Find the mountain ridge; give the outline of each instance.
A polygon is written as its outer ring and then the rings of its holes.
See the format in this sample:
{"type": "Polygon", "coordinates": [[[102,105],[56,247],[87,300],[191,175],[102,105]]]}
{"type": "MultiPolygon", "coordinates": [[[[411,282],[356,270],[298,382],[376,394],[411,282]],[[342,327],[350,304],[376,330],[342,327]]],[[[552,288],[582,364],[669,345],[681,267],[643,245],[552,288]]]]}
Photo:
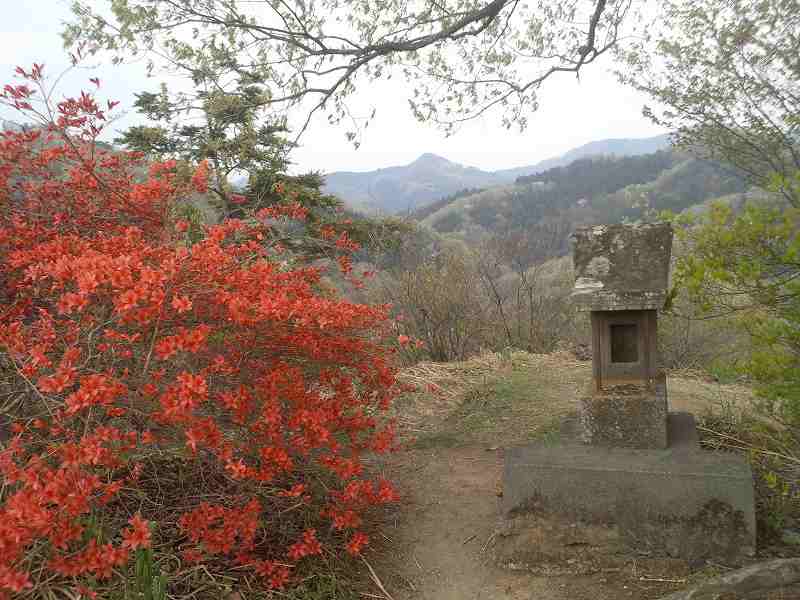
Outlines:
{"type": "Polygon", "coordinates": [[[748,186],[744,175],[714,161],[700,159],[672,148],[649,154],[624,157],[614,156],[589,156],[562,167],[555,167],[538,174],[519,177],[514,184],[455,195],[420,209],[409,215],[423,226],[439,234],[457,238],[470,243],[498,234],[506,238],[518,235],[544,239],[555,236],[559,241],[558,252],[566,252],[568,235],[576,226],[629,221],[651,218],[663,211],[678,213],[709,200],[726,196],[738,207],[748,198],[748,186]]]}
{"type": "Polygon", "coordinates": [[[377,212],[394,213],[409,212],[467,188],[484,188],[513,183],[517,177],[536,174],[551,168],[565,165],[580,158],[598,155],[630,156],[651,153],[669,146],[669,134],[643,138],[612,138],[593,141],[570,150],[559,156],[549,158],[530,165],[490,171],[454,162],[437,154],[426,152],[410,163],[403,165],[395,165],[369,171],[339,171],[325,175],[324,191],[339,196],[347,205],[377,212]]]}

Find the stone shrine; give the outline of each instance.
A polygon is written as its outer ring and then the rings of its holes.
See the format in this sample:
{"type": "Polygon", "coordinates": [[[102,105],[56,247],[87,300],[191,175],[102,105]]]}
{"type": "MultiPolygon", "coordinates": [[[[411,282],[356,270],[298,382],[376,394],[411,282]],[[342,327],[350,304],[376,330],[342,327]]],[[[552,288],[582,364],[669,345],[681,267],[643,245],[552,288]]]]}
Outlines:
{"type": "Polygon", "coordinates": [[[575,235],[574,259],[576,283],[572,296],[579,311],[589,311],[591,316],[593,373],[590,389],[579,400],[579,412],[582,428],[582,438],[585,442],[637,448],[667,448],[667,399],[666,378],[657,366],[657,312],[666,300],[672,238],[670,224],[649,224],[634,227],[623,225],[587,227],[578,230],[575,235]]]}
{"type": "Polygon", "coordinates": [[[563,516],[567,527],[575,520],[604,524],[617,531],[631,550],[697,560],[715,559],[734,563],[755,552],[755,513],[752,474],[746,459],[734,453],[701,450],[692,414],[668,412],[667,381],[658,364],[657,319],[667,297],[672,231],[670,224],[594,225],[578,229],[574,237],[575,285],[572,296],[577,309],[591,314],[593,377],[577,400],[578,422],[565,422],[557,442],[544,441],[505,450],[502,510],[508,516],[528,512],[563,516]]]}

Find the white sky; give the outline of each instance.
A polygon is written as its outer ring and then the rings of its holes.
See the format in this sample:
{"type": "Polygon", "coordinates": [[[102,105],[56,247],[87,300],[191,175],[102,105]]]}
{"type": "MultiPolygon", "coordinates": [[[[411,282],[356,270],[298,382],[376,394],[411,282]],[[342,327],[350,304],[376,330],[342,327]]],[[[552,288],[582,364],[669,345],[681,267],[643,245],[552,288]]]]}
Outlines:
{"type": "MultiPolygon", "coordinates": [[[[292,156],[296,171],[317,170],[328,172],[343,170],[363,171],[411,162],[424,152],[433,152],[456,162],[489,170],[527,165],[562,153],[578,145],[604,138],[642,137],[664,133],[640,114],[646,97],[619,84],[609,71],[610,61],[589,65],[578,81],[573,75],[565,74],[545,82],[540,95],[540,109],[529,117],[529,125],[525,133],[501,128],[499,114],[491,113],[469,124],[448,139],[432,125],[418,123],[409,111],[403,82],[396,79],[360,90],[354,99],[356,117],[359,105],[367,115],[369,105],[377,105],[377,116],[362,134],[360,147],[357,151],[344,137],[345,127],[331,128],[322,115],[314,121],[302,141],[302,146],[292,156]]],[[[46,73],[53,77],[69,66],[69,59],[61,44],[61,23],[70,17],[68,0],[0,0],[3,9],[0,24],[0,86],[13,80],[13,68],[18,65],[27,67],[35,61],[46,65],[46,73]]],[[[103,81],[99,97],[121,100],[120,108],[132,106],[134,92],[145,90],[155,91],[162,78],[147,78],[143,62],[115,66],[97,59],[86,67],[70,72],[59,85],[57,95],[72,95],[88,85],[88,77],[97,76],[103,81]]],[[[115,125],[122,130],[141,119],[132,111],[115,125]]],[[[15,118],[13,114],[0,107],[0,118],[15,118]]]]}

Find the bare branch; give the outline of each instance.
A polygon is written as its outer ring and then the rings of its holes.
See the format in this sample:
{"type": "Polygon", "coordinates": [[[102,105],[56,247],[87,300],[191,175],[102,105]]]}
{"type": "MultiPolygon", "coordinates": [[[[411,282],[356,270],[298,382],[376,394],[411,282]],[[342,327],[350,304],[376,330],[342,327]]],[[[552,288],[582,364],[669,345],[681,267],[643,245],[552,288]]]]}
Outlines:
{"type": "Polygon", "coordinates": [[[524,125],[524,107],[535,107],[535,90],[555,73],[578,72],[619,43],[621,23],[628,18],[632,0],[609,4],[607,0],[554,0],[532,3],[521,0],[419,0],[415,4],[400,0],[385,0],[379,10],[370,3],[330,0],[310,4],[297,0],[266,0],[255,9],[240,0],[129,0],[111,5],[114,22],[79,4],[76,8],[77,22],[68,25],[64,40],[71,44],[88,43],[98,52],[110,51],[121,61],[133,51],[151,51],[171,65],[190,74],[195,81],[203,81],[210,72],[228,72],[240,81],[254,81],[271,89],[263,108],[285,114],[289,109],[305,111],[302,133],[318,111],[328,110],[333,121],[346,117],[345,99],[357,89],[356,78],[378,79],[405,63],[426,76],[415,92],[425,99],[423,117],[447,127],[474,118],[502,105],[507,120],[524,125]],[[455,88],[435,97],[429,82],[446,82],[455,88]]]}

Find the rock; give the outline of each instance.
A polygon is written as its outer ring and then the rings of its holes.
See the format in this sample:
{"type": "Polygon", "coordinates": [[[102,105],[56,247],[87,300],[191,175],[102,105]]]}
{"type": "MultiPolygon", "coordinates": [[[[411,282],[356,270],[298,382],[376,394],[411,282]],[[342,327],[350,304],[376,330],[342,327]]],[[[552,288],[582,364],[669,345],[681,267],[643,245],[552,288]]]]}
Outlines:
{"type": "Polygon", "coordinates": [[[733,598],[741,600],[754,600],[764,598],[767,592],[795,585],[800,582],[800,559],[780,559],[763,562],[730,572],[687,589],[673,593],[660,599],[663,600],[720,600],[724,598],[733,598]]]}
{"type": "Polygon", "coordinates": [[[588,361],[592,360],[592,352],[591,347],[587,344],[582,343],[576,345],[573,349],[573,353],[576,359],[580,361],[588,361]]]}

